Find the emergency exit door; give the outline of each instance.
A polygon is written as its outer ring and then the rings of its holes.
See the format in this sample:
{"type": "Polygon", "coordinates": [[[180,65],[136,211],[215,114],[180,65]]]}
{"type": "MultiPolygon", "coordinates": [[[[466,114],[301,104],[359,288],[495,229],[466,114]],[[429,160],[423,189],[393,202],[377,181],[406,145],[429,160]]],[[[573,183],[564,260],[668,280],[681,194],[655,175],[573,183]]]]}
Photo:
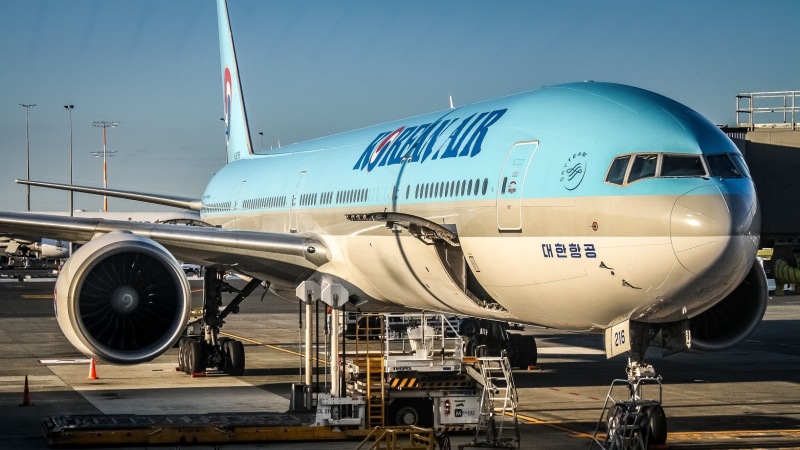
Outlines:
{"type": "Polygon", "coordinates": [[[522,195],[526,177],[530,164],[538,147],[538,141],[516,143],[511,149],[507,157],[501,174],[497,191],[497,226],[500,231],[522,231],[522,216],[521,211],[522,195]]]}

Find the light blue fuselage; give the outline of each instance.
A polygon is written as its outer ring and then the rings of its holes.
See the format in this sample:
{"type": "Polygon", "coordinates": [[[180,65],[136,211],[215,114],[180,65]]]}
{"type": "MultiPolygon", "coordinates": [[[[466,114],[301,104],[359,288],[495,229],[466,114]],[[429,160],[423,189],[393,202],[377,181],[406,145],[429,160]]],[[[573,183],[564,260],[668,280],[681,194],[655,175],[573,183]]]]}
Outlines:
{"type": "MultiPolygon", "coordinates": [[[[241,151],[211,179],[203,196],[203,220],[229,228],[279,232],[314,233],[347,258],[348,263],[319,269],[322,275],[347,282],[367,298],[403,305],[481,315],[475,302],[464,304],[428,285],[421,273],[438,263],[457,273],[462,267],[437,254],[435,246],[379,224],[347,221],[345,215],[388,211],[405,213],[447,226],[458,234],[463,258],[476,281],[511,319],[577,329],[604,327],[624,316],[655,321],[676,320],[701,313],[728,294],[743,278],[753,262],[758,238],[758,215],[754,186],[749,176],[715,176],[707,155],[727,154],[731,161],[742,156],[730,140],[715,126],[689,108],[652,92],[617,84],[587,82],[560,85],[323,138],[251,155],[241,151]],[[659,170],[666,170],[668,154],[700,156],[702,174],[663,176],[658,172],[634,182],[609,182],[607,177],[615,157],[644,155],[659,170]],[[406,254],[430,256],[422,266],[407,260],[406,254]],[[573,321],[569,314],[587,308],[598,310],[573,321]],[[370,278],[370,271],[387,278],[394,287],[370,278]]],[[[449,291],[465,290],[456,282],[449,291]]]]}

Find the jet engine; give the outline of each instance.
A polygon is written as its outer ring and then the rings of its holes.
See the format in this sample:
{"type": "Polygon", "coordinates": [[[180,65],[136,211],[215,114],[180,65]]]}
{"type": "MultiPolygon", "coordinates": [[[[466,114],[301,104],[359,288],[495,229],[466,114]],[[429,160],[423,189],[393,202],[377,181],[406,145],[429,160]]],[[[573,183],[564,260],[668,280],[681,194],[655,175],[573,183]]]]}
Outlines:
{"type": "Polygon", "coordinates": [[[755,329],[761,320],[767,307],[768,295],[766,276],[760,264],[756,261],[742,283],[729,295],[710,309],[691,319],[689,325],[691,332],[691,349],[709,352],[725,350],[734,346],[745,340],[755,329]]]}
{"type": "Polygon", "coordinates": [[[127,232],[112,232],[92,240],[76,251],[63,267],[56,284],[54,304],[59,325],[70,342],[85,355],[110,363],[133,364],[149,361],[170,349],[181,336],[188,321],[191,304],[191,291],[180,264],[163,246],[148,238],[137,236],[127,232]]]}

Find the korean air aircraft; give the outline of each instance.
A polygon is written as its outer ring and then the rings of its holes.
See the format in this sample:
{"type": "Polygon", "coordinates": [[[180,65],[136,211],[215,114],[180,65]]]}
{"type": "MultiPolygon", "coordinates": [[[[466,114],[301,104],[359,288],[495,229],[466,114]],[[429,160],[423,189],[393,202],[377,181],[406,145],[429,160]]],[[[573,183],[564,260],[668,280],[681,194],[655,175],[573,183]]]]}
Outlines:
{"type": "MultiPolygon", "coordinates": [[[[49,237],[87,243],[72,256],[58,279],[56,307],[60,326],[75,346],[89,356],[116,363],[138,363],[152,359],[173,346],[187,323],[190,292],[177,259],[221,271],[232,270],[254,278],[243,295],[265,281],[277,292],[292,293],[302,281],[343,287],[349,304],[391,305],[570,330],[607,332],[607,354],[630,349],[631,364],[641,363],[645,348],[652,343],[676,352],[690,347],[702,351],[724,350],[744,340],[761,320],[767,304],[766,279],[756,260],[760,221],[755,189],[739,150],[717,127],[688,107],[654,93],[625,85],[595,82],[570,83],[392,122],[259,153],[252,149],[226,3],[218,0],[227,164],[213,176],[200,199],[72,187],[47,183],[30,184],[131,198],[197,210],[208,227],[198,227],[0,213],[0,231],[30,230],[49,237]]],[[[213,352],[221,320],[207,316],[207,351],[213,352]]]]}

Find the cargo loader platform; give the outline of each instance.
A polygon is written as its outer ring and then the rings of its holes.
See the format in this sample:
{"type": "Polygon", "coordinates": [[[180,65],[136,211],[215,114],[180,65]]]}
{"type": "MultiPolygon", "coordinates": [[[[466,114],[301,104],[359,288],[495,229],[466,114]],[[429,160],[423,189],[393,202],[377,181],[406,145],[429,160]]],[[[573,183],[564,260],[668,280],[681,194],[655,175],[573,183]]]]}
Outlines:
{"type": "Polygon", "coordinates": [[[81,447],[110,445],[124,443],[128,445],[170,445],[209,444],[322,440],[329,441],[364,438],[370,431],[342,427],[336,432],[332,426],[314,426],[314,412],[288,413],[238,413],[171,415],[90,415],[56,416],[44,418],[42,424],[46,442],[52,447],[81,447]]]}

